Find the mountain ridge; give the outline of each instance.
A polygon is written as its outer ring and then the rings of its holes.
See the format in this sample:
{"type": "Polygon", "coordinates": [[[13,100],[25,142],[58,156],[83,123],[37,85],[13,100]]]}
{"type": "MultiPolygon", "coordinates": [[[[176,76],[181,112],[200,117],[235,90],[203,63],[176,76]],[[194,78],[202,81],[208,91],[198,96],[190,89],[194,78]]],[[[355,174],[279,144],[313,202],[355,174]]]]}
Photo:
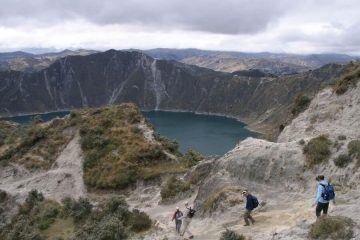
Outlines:
{"type": "Polygon", "coordinates": [[[303,73],[280,76],[265,74],[255,70],[230,73],[219,72],[170,60],[155,59],[140,52],[108,50],[110,51],[83,56],[69,56],[59,59],[49,67],[37,72],[29,73],[10,71],[0,71],[0,114],[7,115],[35,112],[42,112],[89,107],[125,102],[135,102],[141,109],[150,110],[184,110],[194,112],[201,112],[231,116],[251,124],[258,130],[266,130],[266,125],[270,125],[273,129],[277,129],[279,122],[285,123],[296,95],[307,93],[312,96],[324,85],[334,83],[336,79],[350,69],[352,64],[342,65],[330,64],[316,70],[303,73]]]}

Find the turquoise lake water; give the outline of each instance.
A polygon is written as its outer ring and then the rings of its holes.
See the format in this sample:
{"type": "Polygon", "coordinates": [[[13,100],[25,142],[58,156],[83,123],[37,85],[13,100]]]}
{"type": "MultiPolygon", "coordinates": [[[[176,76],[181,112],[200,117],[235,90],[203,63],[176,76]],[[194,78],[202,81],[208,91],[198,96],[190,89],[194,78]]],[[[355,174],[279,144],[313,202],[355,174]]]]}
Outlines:
{"type": "MultiPolygon", "coordinates": [[[[251,136],[258,136],[259,134],[246,129],[244,124],[234,119],[224,117],[198,114],[186,112],[176,112],[154,111],[149,112],[142,112],[145,116],[154,126],[157,132],[166,137],[177,141],[181,152],[185,152],[190,149],[197,151],[205,155],[222,155],[231,149],[240,141],[251,136]]],[[[23,124],[29,123],[36,115],[38,115],[45,121],[47,121],[57,117],[63,117],[69,113],[67,110],[63,112],[57,112],[41,114],[9,117],[1,118],[1,120],[5,120],[14,121],[23,124]]]]}
{"type": "Polygon", "coordinates": [[[244,124],[234,119],[218,116],[204,115],[186,112],[174,112],[152,111],[150,112],[144,112],[144,114],[155,127],[156,131],[167,138],[174,139],[179,143],[180,151],[184,152],[190,149],[197,151],[205,155],[222,155],[233,148],[240,141],[251,136],[257,136],[260,134],[247,129],[244,124]]]}

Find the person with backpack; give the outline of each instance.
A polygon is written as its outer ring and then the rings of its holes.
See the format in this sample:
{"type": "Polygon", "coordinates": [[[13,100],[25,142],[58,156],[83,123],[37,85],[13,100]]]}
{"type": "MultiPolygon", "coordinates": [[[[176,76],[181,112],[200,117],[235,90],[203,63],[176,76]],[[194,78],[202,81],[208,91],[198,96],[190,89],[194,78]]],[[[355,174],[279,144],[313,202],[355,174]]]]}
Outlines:
{"type": "Polygon", "coordinates": [[[176,207],[176,210],[173,215],[172,220],[173,222],[175,219],[176,228],[176,232],[180,234],[181,224],[182,226],[182,220],[183,214],[179,209],[179,207],[176,207]]]}
{"type": "Polygon", "coordinates": [[[250,194],[249,194],[247,190],[246,190],[242,192],[243,195],[246,199],[246,208],[243,216],[244,218],[245,223],[244,226],[250,226],[249,219],[253,225],[255,222],[255,221],[251,215],[251,212],[259,205],[258,200],[256,197],[250,194]]]}
{"type": "Polygon", "coordinates": [[[319,183],[317,190],[315,202],[312,207],[316,206],[316,215],[318,219],[321,215],[321,213],[326,216],[328,211],[329,205],[330,200],[331,202],[332,200],[335,205],[335,191],[333,186],[330,182],[326,181],[324,175],[320,175],[316,177],[316,181],[320,182],[319,183]]]}
{"type": "Polygon", "coordinates": [[[183,237],[185,234],[185,232],[188,233],[189,237],[189,239],[193,239],[194,237],[192,233],[190,232],[189,227],[189,226],[196,211],[192,208],[190,207],[188,202],[185,202],[185,205],[186,211],[182,218],[183,222],[183,228],[180,235],[181,236],[183,237]]]}

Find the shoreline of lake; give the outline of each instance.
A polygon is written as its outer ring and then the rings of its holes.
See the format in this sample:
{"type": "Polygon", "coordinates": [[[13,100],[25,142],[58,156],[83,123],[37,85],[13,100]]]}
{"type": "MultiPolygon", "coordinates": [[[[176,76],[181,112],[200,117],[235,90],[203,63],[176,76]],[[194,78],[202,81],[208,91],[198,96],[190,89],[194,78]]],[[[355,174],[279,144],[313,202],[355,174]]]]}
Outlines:
{"type": "MultiPolygon", "coordinates": [[[[244,120],[234,115],[224,114],[220,113],[216,113],[201,111],[195,111],[179,109],[157,109],[159,110],[151,109],[141,109],[140,107],[141,112],[147,112],[156,111],[171,112],[188,113],[192,113],[200,115],[215,116],[223,117],[236,120],[237,121],[245,125],[244,127],[248,129],[250,131],[255,132],[261,135],[265,134],[264,133],[253,129],[249,127],[249,125],[244,122],[244,120]]],[[[42,115],[54,113],[64,112],[68,112],[80,110],[85,108],[75,108],[71,109],[61,109],[53,111],[40,112],[22,113],[11,115],[5,115],[7,116],[0,115],[0,120],[4,119],[5,118],[10,118],[17,117],[42,115]]]]}

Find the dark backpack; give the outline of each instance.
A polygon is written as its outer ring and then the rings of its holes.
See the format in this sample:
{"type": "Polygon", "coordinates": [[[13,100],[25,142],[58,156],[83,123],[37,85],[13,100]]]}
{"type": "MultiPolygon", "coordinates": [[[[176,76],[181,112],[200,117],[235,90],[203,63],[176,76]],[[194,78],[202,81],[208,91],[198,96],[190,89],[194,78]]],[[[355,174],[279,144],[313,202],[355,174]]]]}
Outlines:
{"type": "Polygon", "coordinates": [[[252,200],[253,206],[254,209],[258,207],[259,205],[258,199],[256,197],[252,196],[252,200]]]}
{"type": "Polygon", "coordinates": [[[333,185],[329,184],[327,186],[323,184],[319,184],[324,187],[324,190],[322,194],[321,195],[322,198],[327,201],[333,200],[335,197],[335,191],[333,185]]]}
{"type": "Polygon", "coordinates": [[[193,217],[195,214],[196,210],[192,209],[193,208],[188,208],[189,211],[187,215],[189,218],[193,218],[193,217]]]}

